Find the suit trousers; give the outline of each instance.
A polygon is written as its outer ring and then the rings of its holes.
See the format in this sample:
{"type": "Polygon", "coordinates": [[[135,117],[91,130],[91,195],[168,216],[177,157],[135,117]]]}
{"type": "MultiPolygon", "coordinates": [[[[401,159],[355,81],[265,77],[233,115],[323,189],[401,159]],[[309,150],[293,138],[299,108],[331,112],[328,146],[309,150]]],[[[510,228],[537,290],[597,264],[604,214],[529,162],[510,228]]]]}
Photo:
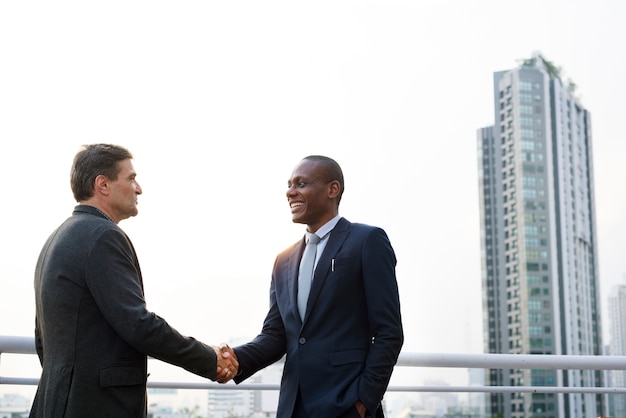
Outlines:
{"type": "MultiPolygon", "coordinates": [[[[292,418],[310,418],[305,409],[302,401],[301,396],[300,390],[298,390],[296,401],[292,418]]],[[[360,418],[358,411],[355,406],[344,413],[335,418],[360,418]]],[[[375,414],[375,418],[385,418],[380,404],[375,414]]],[[[367,412],[365,418],[372,418],[372,415],[367,412]]]]}

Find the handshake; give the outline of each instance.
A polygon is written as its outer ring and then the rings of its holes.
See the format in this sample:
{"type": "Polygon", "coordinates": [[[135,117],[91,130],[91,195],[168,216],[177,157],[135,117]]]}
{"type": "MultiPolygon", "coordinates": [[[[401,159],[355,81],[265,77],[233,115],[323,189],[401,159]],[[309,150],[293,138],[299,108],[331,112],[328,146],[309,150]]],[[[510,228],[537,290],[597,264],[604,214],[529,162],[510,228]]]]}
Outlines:
{"type": "Polygon", "coordinates": [[[226,383],[235,377],[239,369],[239,365],[237,357],[233,349],[226,344],[223,344],[218,347],[216,346],[211,347],[215,350],[217,358],[217,371],[214,380],[220,383],[226,383]]]}

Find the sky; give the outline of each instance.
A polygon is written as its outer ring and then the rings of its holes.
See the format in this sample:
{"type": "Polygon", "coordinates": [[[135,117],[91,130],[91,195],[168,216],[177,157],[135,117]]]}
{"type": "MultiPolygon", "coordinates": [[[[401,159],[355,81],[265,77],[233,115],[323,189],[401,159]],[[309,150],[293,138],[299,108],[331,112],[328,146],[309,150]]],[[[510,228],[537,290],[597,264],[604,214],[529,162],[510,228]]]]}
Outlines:
{"type": "MultiPolygon", "coordinates": [[[[82,144],[102,142],[123,145],[132,152],[143,194],[139,199],[139,216],[120,222],[134,243],[142,268],[148,307],[183,333],[213,344],[251,339],[258,333],[267,309],[270,274],[276,254],[302,237],[304,226],[292,223],[285,193],[290,170],[307,154],[325,154],[337,160],[344,170],[346,189],[339,212],[349,220],[384,227],[396,252],[406,352],[482,353],[482,316],[477,151],[476,129],[493,124],[493,72],[513,68],[537,51],[562,69],[563,78],[574,80],[582,104],[591,112],[597,227],[603,312],[611,286],[626,282],[624,262],[626,150],[622,123],[626,90],[626,53],[624,49],[626,4],[618,0],[570,1],[435,0],[166,2],[136,1],[81,2],[0,2],[0,188],[0,335],[32,336],[34,324],[33,270],[45,238],[70,214],[74,205],[69,185],[70,162],[82,144]]],[[[14,369],[3,360],[0,375],[38,376],[39,367],[14,369]]],[[[413,385],[438,371],[413,370],[396,372],[413,385]]],[[[444,377],[452,384],[464,384],[458,374],[444,377]]]]}

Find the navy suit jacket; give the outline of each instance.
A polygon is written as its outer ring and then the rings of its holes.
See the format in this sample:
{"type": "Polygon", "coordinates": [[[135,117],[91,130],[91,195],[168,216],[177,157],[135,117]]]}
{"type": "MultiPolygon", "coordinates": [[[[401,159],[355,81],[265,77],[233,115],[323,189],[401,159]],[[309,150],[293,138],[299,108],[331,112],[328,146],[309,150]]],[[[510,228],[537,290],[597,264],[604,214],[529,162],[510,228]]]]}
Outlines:
{"type": "Polygon", "coordinates": [[[304,247],[304,239],[277,255],[273,271],[270,290],[270,307],[261,332],[254,340],[234,349],[241,366],[235,381],[239,383],[261,369],[286,356],[280,391],[277,418],[291,418],[299,389],[302,401],[310,418],[331,418],[346,414],[360,399],[372,416],[379,407],[403,343],[403,336],[398,289],[395,275],[396,257],[386,233],[382,229],[362,224],[351,223],[342,217],[331,233],[316,268],[304,320],[300,319],[297,306],[297,282],[299,265],[304,247]]]}
{"type": "Polygon", "coordinates": [[[72,214],[49,238],[43,248],[37,263],[35,275],[36,323],[35,335],[36,347],[43,368],[30,416],[34,418],[84,417],[144,418],[147,414],[146,403],[147,355],[182,367],[203,377],[214,378],[217,362],[215,351],[197,340],[180,334],[163,319],[146,309],[141,273],[136,255],[131,242],[123,231],[94,207],[79,204],[72,214]]]}

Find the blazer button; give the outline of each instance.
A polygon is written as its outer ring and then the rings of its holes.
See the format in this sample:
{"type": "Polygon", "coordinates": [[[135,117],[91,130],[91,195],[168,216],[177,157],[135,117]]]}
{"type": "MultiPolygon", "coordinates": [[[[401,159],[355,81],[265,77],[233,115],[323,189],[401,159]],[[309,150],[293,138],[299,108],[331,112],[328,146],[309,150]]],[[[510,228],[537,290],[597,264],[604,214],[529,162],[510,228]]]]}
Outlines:
{"type": "Polygon", "coordinates": [[[298,339],[300,340],[298,340],[300,344],[305,344],[306,342],[306,338],[302,337],[300,338],[298,339]]]}

